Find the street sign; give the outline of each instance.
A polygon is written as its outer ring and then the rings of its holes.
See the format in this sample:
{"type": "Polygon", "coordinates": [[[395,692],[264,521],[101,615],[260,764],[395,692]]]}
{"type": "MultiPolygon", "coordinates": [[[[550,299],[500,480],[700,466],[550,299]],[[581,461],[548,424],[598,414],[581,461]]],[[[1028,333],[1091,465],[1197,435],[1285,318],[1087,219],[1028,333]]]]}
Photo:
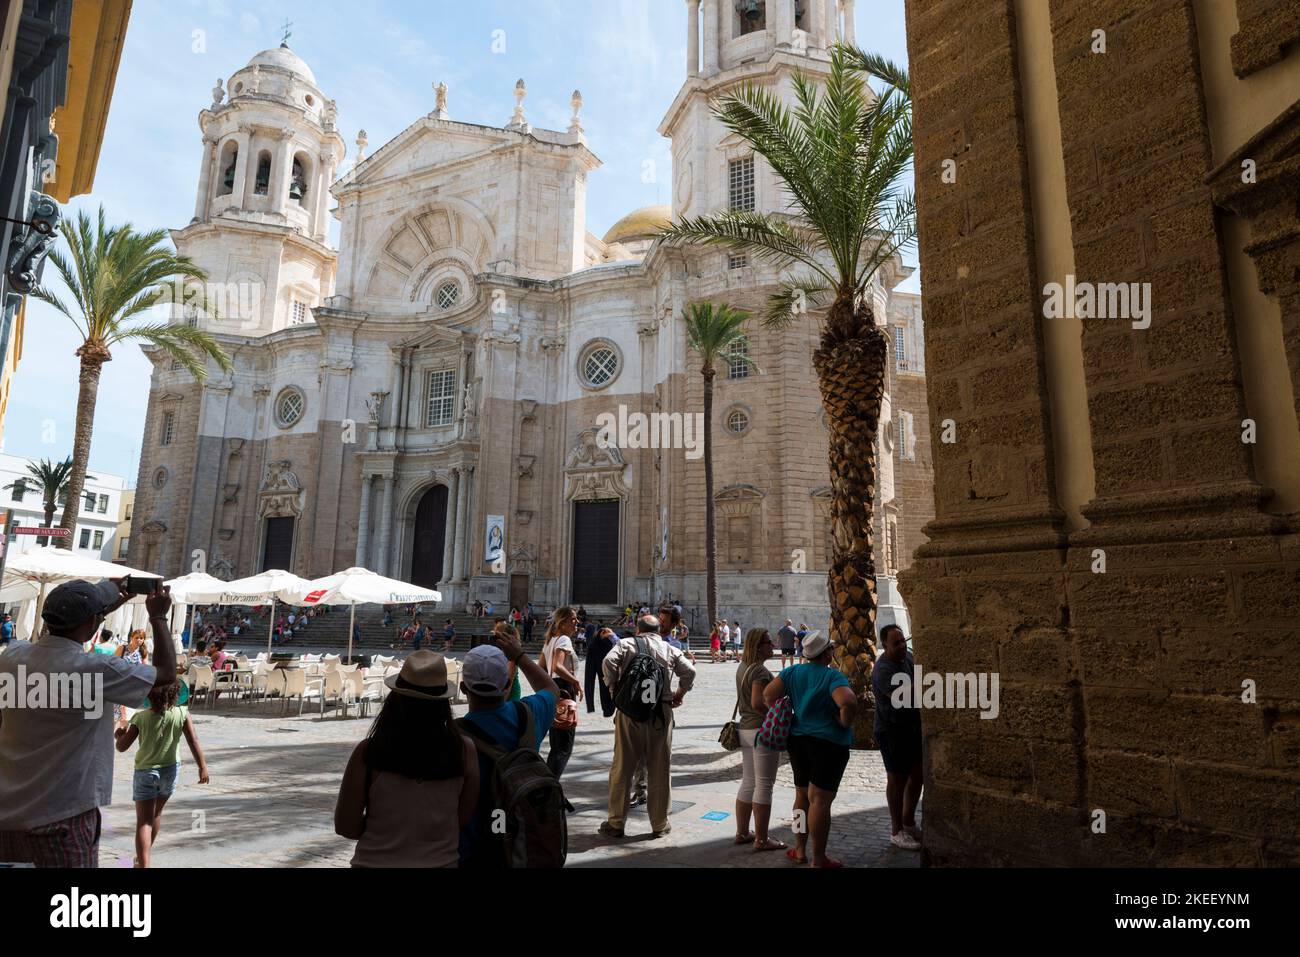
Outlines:
{"type": "Polygon", "coordinates": [[[59,527],[46,528],[40,527],[16,527],[10,528],[10,533],[16,535],[26,535],[60,537],[66,537],[70,535],[71,530],[59,527]]]}

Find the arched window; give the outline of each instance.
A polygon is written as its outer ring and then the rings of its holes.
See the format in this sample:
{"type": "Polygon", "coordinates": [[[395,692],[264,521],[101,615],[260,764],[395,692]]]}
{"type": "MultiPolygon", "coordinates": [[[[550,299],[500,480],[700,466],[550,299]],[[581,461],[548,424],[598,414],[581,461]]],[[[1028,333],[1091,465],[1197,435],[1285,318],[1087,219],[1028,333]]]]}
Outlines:
{"type": "Polygon", "coordinates": [[[268,195],[269,191],[271,168],[271,154],[267,151],[262,151],[259,155],[254,191],[255,195],[268,195]]]}
{"type": "Polygon", "coordinates": [[[294,155],[291,170],[291,180],[289,190],[289,198],[304,207],[308,206],[306,200],[309,190],[309,178],[311,174],[311,163],[307,156],[301,152],[294,155]]]}
{"type": "Polygon", "coordinates": [[[439,309],[446,310],[455,306],[460,297],[460,284],[454,280],[449,280],[439,285],[436,295],[436,302],[439,309]]]}
{"type": "Polygon", "coordinates": [[[766,0],[737,0],[735,6],[737,17],[737,25],[736,36],[744,36],[749,34],[766,30],[766,0]]]}
{"type": "Polygon", "coordinates": [[[220,183],[217,195],[230,195],[233,191],[238,158],[238,144],[232,140],[226,143],[221,152],[220,171],[220,183]]]}

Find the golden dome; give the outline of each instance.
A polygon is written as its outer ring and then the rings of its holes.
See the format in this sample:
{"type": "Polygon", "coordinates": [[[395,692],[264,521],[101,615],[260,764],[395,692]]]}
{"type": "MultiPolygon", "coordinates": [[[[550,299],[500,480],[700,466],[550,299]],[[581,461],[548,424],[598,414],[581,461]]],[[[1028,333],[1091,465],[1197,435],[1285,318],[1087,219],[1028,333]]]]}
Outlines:
{"type": "Polygon", "coordinates": [[[636,210],[623,217],[602,237],[605,244],[626,243],[655,238],[661,230],[669,224],[672,218],[671,206],[666,205],[653,205],[636,210]]]}

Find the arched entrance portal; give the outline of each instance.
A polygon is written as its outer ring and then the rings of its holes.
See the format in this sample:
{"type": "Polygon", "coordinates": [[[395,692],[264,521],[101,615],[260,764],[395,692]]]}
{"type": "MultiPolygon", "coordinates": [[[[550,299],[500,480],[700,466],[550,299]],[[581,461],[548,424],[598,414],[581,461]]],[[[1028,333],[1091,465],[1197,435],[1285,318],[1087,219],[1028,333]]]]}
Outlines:
{"type": "Polygon", "coordinates": [[[422,496],[417,506],[413,530],[410,581],[422,587],[433,588],[443,577],[443,560],[447,521],[448,490],[446,486],[436,484],[422,496]]]}

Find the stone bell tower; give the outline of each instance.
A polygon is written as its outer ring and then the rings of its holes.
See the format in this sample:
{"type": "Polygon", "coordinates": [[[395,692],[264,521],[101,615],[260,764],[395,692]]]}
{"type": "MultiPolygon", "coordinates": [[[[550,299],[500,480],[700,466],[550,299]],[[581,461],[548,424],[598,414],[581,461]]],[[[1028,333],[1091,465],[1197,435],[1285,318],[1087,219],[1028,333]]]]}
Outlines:
{"type": "Polygon", "coordinates": [[[185,318],[215,332],[257,336],[312,321],[312,310],[333,292],[338,255],[328,244],[330,186],[346,149],[336,126],[336,105],[321,91],[309,66],[285,44],[259,53],[224,84],[218,79],[212,103],[198,114],[203,148],[194,215],[189,225],[172,233],[178,249],[206,269],[217,295],[218,318],[189,312],[185,318]]]}
{"type": "Polygon", "coordinates": [[[688,59],[686,80],[658,131],[673,140],[673,214],[693,216],[728,207],[777,210],[784,207],[772,175],[758,165],[747,146],[727,132],[709,111],[710,100],[737,83],[750,82],[772,88],[792,99],[791,75],[797,70],[815,74],[827,71],[830,49],[836,42],[853,42],[854,0],[688,0],[688,59]]]}

